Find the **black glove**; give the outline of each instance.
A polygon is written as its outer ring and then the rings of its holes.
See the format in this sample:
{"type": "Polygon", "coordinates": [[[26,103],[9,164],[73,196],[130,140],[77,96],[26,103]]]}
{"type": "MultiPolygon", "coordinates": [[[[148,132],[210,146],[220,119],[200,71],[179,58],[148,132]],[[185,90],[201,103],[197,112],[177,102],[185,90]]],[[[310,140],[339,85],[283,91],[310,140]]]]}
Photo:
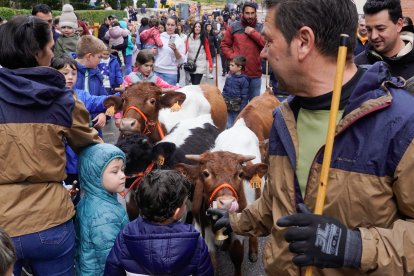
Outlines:
{"type": "Polygon", "coordinates": [[[206,212],[207,215],[212,216],[217,216],[218,218],[214,224],[213,225],[213,231],[215,232],[223,227],[226,228],[223,232],[224,235],[229,235],[232,231],[231,224],[230,226],[229,214],[227,210],[223,209],[213,208],[209,208],[206,212]]]}
{"type": "Polygon", "coordinates": [[[299,254],[291,260],[298,266],[305,266],[312,265],[321,268],[327,268],[348,267],[359,268],[360,266],[362,251],[362,244],[360,232],[347,229],[344,225],[334,218],[309,213],[305,204],[299,204],[298,208],[301,213],[291,215],[280,218],[276,224],[281,227],[289,227],[286,232],[284,238],[289,243],[289,249],[292,253],[299,254]]]}

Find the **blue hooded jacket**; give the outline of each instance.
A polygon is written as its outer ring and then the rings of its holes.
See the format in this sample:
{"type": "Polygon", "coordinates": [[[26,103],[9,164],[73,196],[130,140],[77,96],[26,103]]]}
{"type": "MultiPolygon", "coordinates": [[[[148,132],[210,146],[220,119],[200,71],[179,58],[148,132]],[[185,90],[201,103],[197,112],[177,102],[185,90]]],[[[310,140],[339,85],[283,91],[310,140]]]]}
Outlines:
{"type": "Polygon", "coordinates": [[[239,97],[241,98],[240,109],[241,110],[248,104],[249,98],[249,94],[250,78],[247,76],[243,74],[235,74],[227,77],[223,88],[223,92],[222,93],[223,97],[239,97]]]}
{"type": "Polygon", "coordinates": [[[117,237],[115,244],[108,257],[105,269],[105,275],[109,276],[118,275],[126,275],[127,272],[131,273],[149,275],[212,275],[214,274],[208,249],[206,244],[200,233],[196,231],[192,225],[180,223],[179,222],[165,225],[152,223],[140,217],[129,223],[117,237]]]}
{"type": "MultiPolygon", "coordinates": [[[[89,113],[98,113],[105,112],[106,108],[103,103],[107,96],[93,96],[89,93],[83,90],[75,89],[74,90],[79,100],[84,103],[85,106],[89,113]]],[[[71,174],[78,174],[77,165],[77,156],[70,146],[66,144],[65,149],[67,161],[66,164],[66,173],[71,174]]],[[[65,183],[68,184],[73,184],[71,183],[65,183]]]]}
{"type": "Polygon", "coordinates": [[[103,187],[102,180],[103,173],[108,164],[114,159],[121,158],[125,162],[125,155],[120,149],[113,145],[109,144],[99,144],[86,148],[79,156],[79,169],[80,189],[84,192],[78,205],[75,221],[75,226],[77,242],[76,257],[76,274],[84,276],[91,275],[102,275],[104,270],[105,262],[108,254],[113,245],[117,235],[128,222],[128,218],[125,210],[121,204],[117,201],[117,195],[109,192],[103,187]]]}
{"type": "Polygon", "coordinates": [[[103,85],[103,77],[97,68],[92,69],[90,68],[86,68],[82,63],[81,65],[78,61],[77,67],[78,65],[77,81],[74,87],[74,88],[87,91],[92,95],[98,96],[107,95],[107,93],[103,85]],[[87,70],[89,73],[89,90],[85,89],[85,76],[87,70]]]}

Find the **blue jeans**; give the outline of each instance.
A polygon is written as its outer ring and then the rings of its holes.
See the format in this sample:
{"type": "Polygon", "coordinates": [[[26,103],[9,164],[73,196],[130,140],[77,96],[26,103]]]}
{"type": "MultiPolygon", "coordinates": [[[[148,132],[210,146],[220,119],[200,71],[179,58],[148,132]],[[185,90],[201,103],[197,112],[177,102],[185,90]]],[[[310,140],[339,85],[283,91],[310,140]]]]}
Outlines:
{"type": "Polygon", "coordinates": [[[261,77],[257,77],[259,78],[250,78],[249,95],[249,101],[255,97],[256,96],[260,96],[261,86],[261,77]]]}
{"type": "Polygon", "coordinates": [[[171,74],[155,72],[157,76],[158,76],[168,83],[168,84],[172,85],[176,85],[177,83],[177,74],[171,74]]]}
{"type": "Polygon", "coordinates": [[[228,110],[227,125],[226,127],[229,128],[231,128],[235,122],[236,117],[239,115],[240,111],[239,112],[231,111],[228,110]]]}
{"type": "Polygon", "coordinates": [[[132,55],[127,55],[125,58],[125,65],[124,76],[125,76],[129,75],[132,71],[132,55]]]}
{"type": "Polygon", "coordinates": [[[14,275],[21,275],[22,267],[22,263],[29,264],[34,275],[58,276],[70,276],[74,275],[75,236],[73,222],[74,221],[70,220],[65,223],[39,232],[15,237],[12,238],[16,250],[17,258],[13,271],[14,275]]]}

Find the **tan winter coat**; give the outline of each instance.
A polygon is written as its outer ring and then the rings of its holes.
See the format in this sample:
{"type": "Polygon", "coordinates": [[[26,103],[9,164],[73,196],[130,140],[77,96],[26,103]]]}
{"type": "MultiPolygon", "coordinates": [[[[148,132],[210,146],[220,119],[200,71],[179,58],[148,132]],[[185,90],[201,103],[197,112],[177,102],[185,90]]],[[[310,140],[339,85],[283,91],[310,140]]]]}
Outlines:
{"type": "MultiPolygon", "coordinates": [[[[360,270],[346,268],[336,269],[314,269],[314,275],[414,275],[414,112],[412,108],[414,104],[414,98],[405,91],[394,88],[405,84],[395,79],[390,79],[383,63],[377,63],[363,75],[349,100],[344,112],[345,116],[339,123],[337,128],[324,211],[324,215],[334,217],[343,223],[350,229],[357,229],[361,232],[362,242],[362,256],[360,270]]],[[[258,236],[265,236],[270,234],[265,245],[263,255],[265,270],[268,275],[304,275],[305,268],[301,270],[290,261],[294,255],[288,250],[288,244],[283,237],[286,229],[276,226],[276,221],[283,216],[296,213],[297,195],[295,188],[295,161],[297,157],[298,143],[296,132],[296,121],[289,103],[285,101],[275,113],[275,120],[269,141],[269,176],[261,198],[238,214],[232,214],[230,218],[232,228],[237,233],[258,236]]],[[[315,205],[323,152],[322,149],[311,167],[304,199],[305,204],[313,210],[315,205]]]]}

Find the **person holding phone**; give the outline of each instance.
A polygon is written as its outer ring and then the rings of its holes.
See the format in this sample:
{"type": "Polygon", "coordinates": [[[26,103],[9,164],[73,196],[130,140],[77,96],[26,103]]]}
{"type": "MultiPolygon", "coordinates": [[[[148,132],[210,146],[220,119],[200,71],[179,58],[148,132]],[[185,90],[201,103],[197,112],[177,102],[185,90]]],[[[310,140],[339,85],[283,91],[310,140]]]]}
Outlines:
{"type": "Polygon", "coordinates": [[[177,85],[177,66],[185,62],[186,61],[184,41],[176,34],[177,22],[176,18],[171,17],[166,20],[166,31],[160,34],[160,36],[164,46],[158,48],[158,54],[157,54],[154,66],[154,70],[156,74],[171,85],[177,85]]]}

